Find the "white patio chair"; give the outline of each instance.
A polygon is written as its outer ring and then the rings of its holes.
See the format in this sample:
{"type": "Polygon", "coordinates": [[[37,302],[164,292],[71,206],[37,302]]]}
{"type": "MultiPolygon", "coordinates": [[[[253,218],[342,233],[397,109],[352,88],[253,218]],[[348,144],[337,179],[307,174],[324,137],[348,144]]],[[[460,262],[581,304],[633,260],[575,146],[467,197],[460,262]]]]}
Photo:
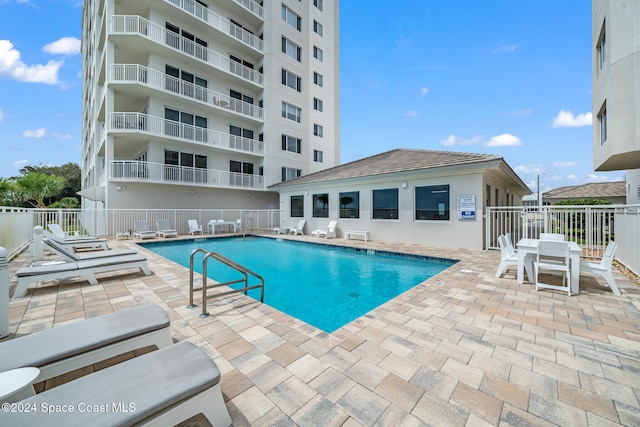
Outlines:
{"type": "Polygon", "coordinates": [[[194,235],[197,233],[203,234],[203,230],[201,225],[198,224],[197,220],[193,219],[189,219],[191,220],[188,220],[189,231],[189,235],[194,235]]]}
{"type": "Polygon", "coordinates": [[[570,242],[552,241],[541,240],[538,244],[538,249],[536,261],[534,263],[534,273],[536,281],[536,290],[543,289],[551,289],[565,291],[571,296],[571,281],[570,242]],[[560,285],[544,283],[540,281],[540,277],[541,273],[556,273],[558,272],[562,273],[562,280],[560,285]]]}
{"type": "Polygon", "coordinates": [[[331,220],[333,221],[330,221],[327,227],[322,229],[313,230],[310,236],[319,237],[332,238],[336,237],[336,233],[335,230],[337,225],[337,221],[335,220],[331,220]]]}
{"type": "Polygon", "coordinates": [[[175,229],[171,229],[170,225],[168,220],[164,219],[160,220],[156,221],[157,230],[156,234],[164,238],[169,237],[177,237],[178,235],[177,231],[175,229]]]}
{"type": "Polygon", "coordinates": [[[614,294],[615,295],[619,296],[620,292],[614,279],[612,273],[612,264],[617,247],[617,245],[614,241],[610,241],[607,246],[600,262],[599,263],[591,262],[584,260],[580,261],[580,273],[589,273],[599,275],[603,277],[614,294]]]}
{"type": "Polygon", "coordinates": [[[495,275],[496,279],[497,278],[501,277],[507,269],[511,266],[517,266],[518,258],[516,253],[509,250],[509,246],[505,235],[501,235],[498,237],[498,241],[501,252],[501,260],[495,275]]]}
{"type": "Polygon", "coordinates": [[[540,236],[540,240],[557,241],[565,241],[565,237],[564,234],[558,233],[541,233],[540,236]]]}
{"type": "Polygon", "coordinates": [[[299,220],[299,221],[296,227],[289,230],[289,234],[298,235],[304,235],[304,231],[303,230],[306,223],[306,220],[299,220]]]}

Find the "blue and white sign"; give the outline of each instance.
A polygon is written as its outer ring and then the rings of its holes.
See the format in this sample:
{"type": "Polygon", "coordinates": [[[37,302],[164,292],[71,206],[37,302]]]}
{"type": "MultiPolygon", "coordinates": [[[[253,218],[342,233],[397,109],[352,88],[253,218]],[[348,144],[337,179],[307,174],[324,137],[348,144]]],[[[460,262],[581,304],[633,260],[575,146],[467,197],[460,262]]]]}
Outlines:
{"type": "Polygon", "coordinates": [[[457,195],[457,206],[458,220],[475,220],[476,218],[475,195],[457,195]]]}

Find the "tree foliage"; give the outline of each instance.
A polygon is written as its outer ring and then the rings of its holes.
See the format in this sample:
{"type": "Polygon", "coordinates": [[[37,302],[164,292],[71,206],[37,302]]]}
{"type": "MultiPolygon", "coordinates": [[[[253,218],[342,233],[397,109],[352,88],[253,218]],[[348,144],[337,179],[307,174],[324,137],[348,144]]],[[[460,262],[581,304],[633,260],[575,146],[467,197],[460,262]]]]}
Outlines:
{"type": "Polygon", "coordinates": [[[579,206],[602,205],[608,205],[612,203],[607,200],[602,198],[583,198],[579,199],[560,201],[555,203],[555,205],[571,205],[579,206]]]}
{"type": "Polygon", "coordinates": [[[45,203],[45,199],[57,196],[61,193],[65,186],[66,181],[64,177],[35,172],[30,172],[25,175],[18,177],[15,181],[15,191],[18,198],[28,203],[37,208],[42,208],[46,207],[45,203]]]}

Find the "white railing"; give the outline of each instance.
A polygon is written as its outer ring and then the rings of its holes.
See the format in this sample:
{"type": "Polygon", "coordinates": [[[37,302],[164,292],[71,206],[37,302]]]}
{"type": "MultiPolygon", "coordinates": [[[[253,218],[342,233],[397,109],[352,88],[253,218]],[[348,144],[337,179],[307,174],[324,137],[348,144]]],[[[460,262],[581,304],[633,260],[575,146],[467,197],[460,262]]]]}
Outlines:
{"type": "Polygon", "coordinates": [[[489,249],[498,249],[498,235],[509,232],[514,243],[523,238],[539,238],[540,233],[559,233],[564,235],[566,240],[576,242],[582,247],[584,257],[600,257],[609,240],[615,240],[618,245],[618,249],[615,258],[636,274],[640,273],[640,209],[640,205],[559,206],[527,207],[488,207],[486,215],[485,247],[489,249]]]}
{"type": "Polygon", "coordinates": [[[168,93],[180,95],[209,105],[213,104],[217,107],[260,120],[263,118],[263,109],[260,107],[207,88],[182,80],[137,64],[115,64],[110,66],[110,72],[109,77],[111,82],[130,83],[139,84],[161,90],[168,93]]]}
{"type": "Polygon", "coordinates": [[[116,181],[159,182],[177,184],[192,184],[215,187],[257,189],[264,190],[264,181],[263,176],[193,167],[169,165],[165,164],[127,160],[127,161],[111,161],[109,179],[116,181]]]}
{"type": "Polygon", "coordinates": [[[262,19],[263,19],[264,15],[263,8],[261,5],[256,2],[252,0],[233,0],[237,3],[252,13],[256,16],[262,19]]]}
{"type": "Polygon", "coordinates": [[[42,226],[46,231],[48,224],[53,223],[59,224],[68,235],[93,235],[114,238],[117,233],[132,233],[135,220],[147,220],[152,229],[156,229],[156,221],[162,219],[169,220],[171,226],[181,234],[187,235],[189,231],[188,219],[196,219],[206,233],[206,226],[209,220],[218,220],[235,221],[240,218],[244,228],[250,221],[252,231],[271,231],[275,225],[280,223],[280,212],[276,210],[214,209],[209,210],[187,209],[137,209],[115,210],[71,209],[37,209],[0,207],[0,247],[4,247],[9,250],[10,259],[27,246],[33,237],[33,227],[42,226]]]}
{"type": "Polygon", "coordinates": [[[248,153],[261,156],[264,152],[264,143],[261,141],[211,130],[205,128],[169,120],[160,117],[139,113],[109,113],[109,132],[138,132],[204,144],[228,150],[248,153]]]}

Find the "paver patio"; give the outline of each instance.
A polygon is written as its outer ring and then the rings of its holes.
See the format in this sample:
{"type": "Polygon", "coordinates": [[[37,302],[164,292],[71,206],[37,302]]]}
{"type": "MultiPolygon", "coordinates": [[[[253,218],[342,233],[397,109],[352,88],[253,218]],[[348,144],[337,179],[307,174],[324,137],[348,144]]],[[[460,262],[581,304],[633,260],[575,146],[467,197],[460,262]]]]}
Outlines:
{"type": "MultiPolygon", "coordinates": [[[[222,389],[234,426],[408,426],[431,425],[462,426],[500,425],[505,426],[554,425],[571,426],[640,425],[640,289],[619,272],[613,273],[623,295],[615,297],[600,277],[581,275],[580,295],[570,297],[557,291],[536,291],[532,284],[517,285],[513,267],[500,279],[494,277],[499,261],[500,251],[449,250],[425,246],[322,239],[322,243],[354,246],[459,259],[458,263],[330,335],[241,294],[208,301],[209,318],[199,318],[200,308],[188,309],[188,270],[128,241],[110,241],[113,248],[136,248],[148,257],[153,274],[101,274],[97,287],[81,281],[60,285],[50,282],[29,289],[26,297],[10,301],[10,332],[18,336],[137,305],[154,303],[166,310],[170,317],[174,341],[189,340],[206,350],[222,371],[222,389]]],[[[17,282],[12,272],[32,261],[27,250],[10,263],[12,286],[17,282]]],[[[37,388],[52,387],[68,379],[59,377],[37,388]]],[[[182,424],[208,425],[201,416],[182,424]]],[[[308,236],[277,237],[318,241],[308,236]]],[[[102,368],[103,364],[82,371],[102,368]]]]}

